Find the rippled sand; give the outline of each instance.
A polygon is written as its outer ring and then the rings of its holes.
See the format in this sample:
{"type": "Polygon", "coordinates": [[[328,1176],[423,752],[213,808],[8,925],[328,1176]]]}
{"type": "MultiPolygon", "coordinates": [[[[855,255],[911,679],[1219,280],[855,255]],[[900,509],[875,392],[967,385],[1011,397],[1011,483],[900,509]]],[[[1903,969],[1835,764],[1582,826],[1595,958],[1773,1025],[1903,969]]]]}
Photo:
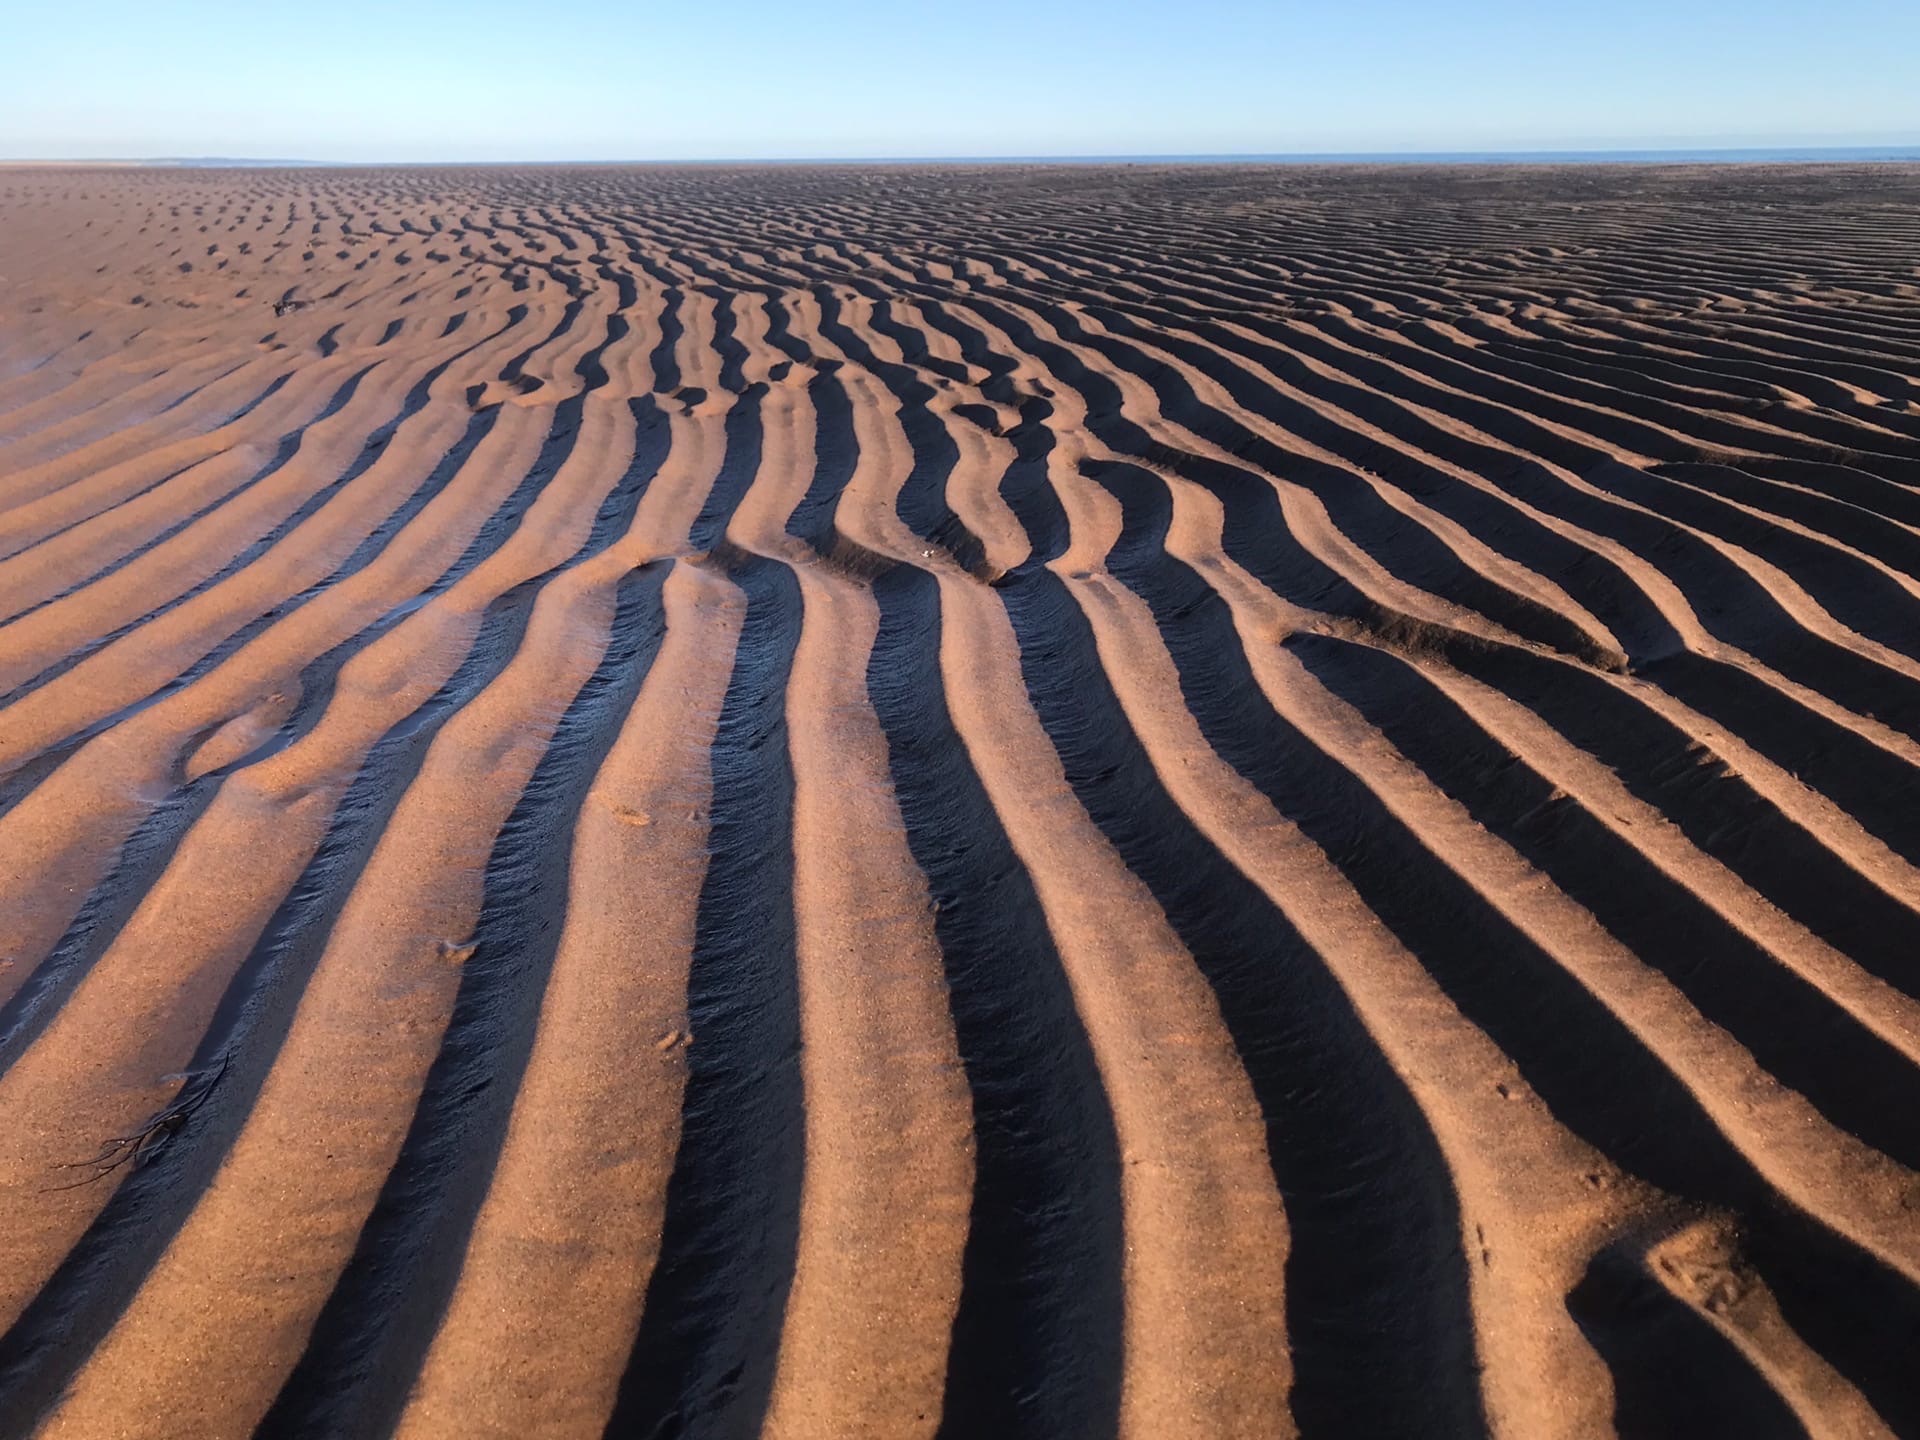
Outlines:
{"type": "Polygon", "coordinates": [[[1886,1436],[1920,1421],[1920,168],[1218,169],[0,171],[0,1436],[901,1436],[1886,1436]]]}

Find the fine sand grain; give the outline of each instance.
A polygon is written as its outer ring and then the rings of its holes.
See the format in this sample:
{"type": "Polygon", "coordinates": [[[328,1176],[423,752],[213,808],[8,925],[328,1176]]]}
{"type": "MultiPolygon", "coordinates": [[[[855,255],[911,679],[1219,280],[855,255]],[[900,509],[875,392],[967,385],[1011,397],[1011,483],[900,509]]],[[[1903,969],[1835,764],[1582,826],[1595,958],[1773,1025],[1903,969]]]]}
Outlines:
{"type": "Polygon", "coordinates": [[[1284,169],[0,170],[0,1437],[1109,1437],[1883,1437],[1920,1431],[1920,169],[1284,169]]]}

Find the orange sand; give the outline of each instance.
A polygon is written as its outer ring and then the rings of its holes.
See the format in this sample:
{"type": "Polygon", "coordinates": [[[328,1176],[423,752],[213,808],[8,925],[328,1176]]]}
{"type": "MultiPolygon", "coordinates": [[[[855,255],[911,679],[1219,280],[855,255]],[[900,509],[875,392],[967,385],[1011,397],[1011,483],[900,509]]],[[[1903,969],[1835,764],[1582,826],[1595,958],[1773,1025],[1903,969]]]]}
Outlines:
{"type": "Polygon", "coordinates": [[[0,1436],[934,1436],[1887,1436],[1920,1422],[1920,171],[1874,169],[1295,170],[1291,169],[0,170],[0,1436]]]}

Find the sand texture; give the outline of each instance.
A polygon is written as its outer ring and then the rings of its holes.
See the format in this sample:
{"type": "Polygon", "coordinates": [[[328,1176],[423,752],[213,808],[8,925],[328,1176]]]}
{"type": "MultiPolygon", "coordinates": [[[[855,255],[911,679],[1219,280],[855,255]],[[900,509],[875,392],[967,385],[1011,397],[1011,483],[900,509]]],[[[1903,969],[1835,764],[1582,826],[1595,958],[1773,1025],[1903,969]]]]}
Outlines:
{"type": "Polygon", "coordinates": [[[1920,1436],[1920,169],[1258,169],[1115,167],[0,172],[0,1437],[1112,1438],[1920,1436]]]}

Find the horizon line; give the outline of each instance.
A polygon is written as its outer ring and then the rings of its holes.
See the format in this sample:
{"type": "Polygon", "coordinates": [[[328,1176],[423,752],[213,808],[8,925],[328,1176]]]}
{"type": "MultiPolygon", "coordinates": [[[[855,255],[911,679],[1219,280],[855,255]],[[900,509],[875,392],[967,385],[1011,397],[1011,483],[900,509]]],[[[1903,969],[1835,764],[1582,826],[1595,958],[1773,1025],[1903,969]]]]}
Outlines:
{"type": "Polygon", "coordinates": [[[1208,152],[1122,152],[1034,154],[719,156],[660,158],[545,158],[358,160],[213,155],[0,157],[0,166],[93,166],[201,168],[454,168],[620,166],[707,166],[1105,164],[1455,163],[1523,163],[1534,161],[1601,163],[1682,163],[1712,159],[1751,163],[1843,160],[1920,161],[1920,140],[1848,144],[1573,146],[1553,148],[1482,147],[1424,150],[1401,149],[1208,152]]]}

